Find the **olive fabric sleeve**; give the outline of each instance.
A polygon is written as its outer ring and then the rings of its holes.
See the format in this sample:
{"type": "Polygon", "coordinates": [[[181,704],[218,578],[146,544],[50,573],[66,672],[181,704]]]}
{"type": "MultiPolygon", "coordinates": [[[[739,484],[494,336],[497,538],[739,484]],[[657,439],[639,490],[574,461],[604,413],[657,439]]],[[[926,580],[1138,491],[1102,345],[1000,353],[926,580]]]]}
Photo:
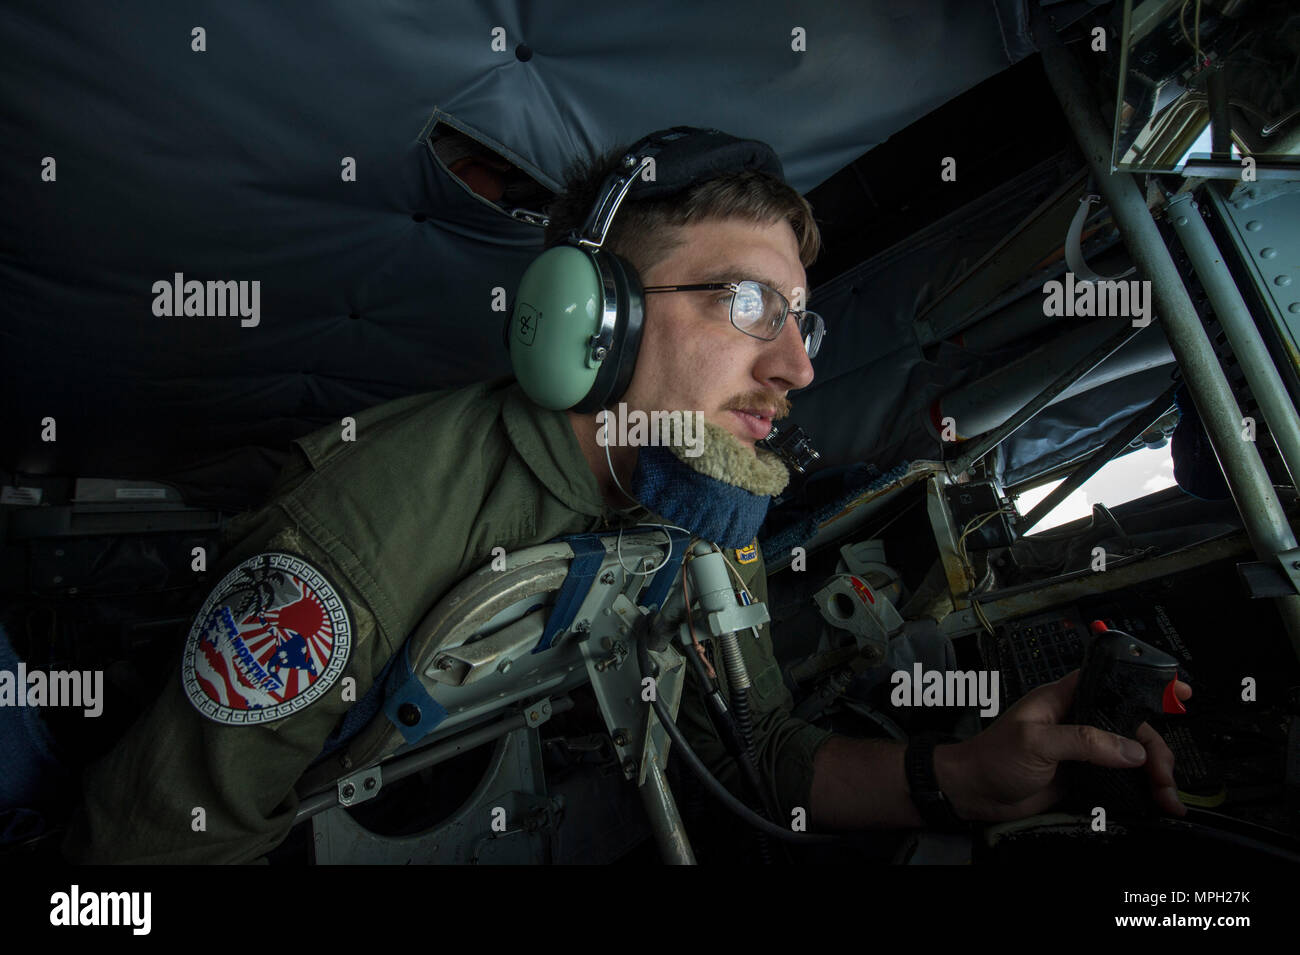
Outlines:
{"type": "MultiPolygon", "coordinates": [[[[759,775],[784,816],[776,824],[788,824],[793,808],[809,808],[814,758],[818,747],[834,734],[791,716],[793,698],[785,685],[773,649],[768,623],[760,627],[757,640],[749,631],[738,634],[742,655],[752,684],[750,700],[759,775]]],[[[723,784],[739,796],[745,792],[741,771],[713,727],[694,669],[688,665],[688,682],[679,713],[679,724],[697,753],[723,784]]],[[[768,602],[765,565],[760,551],[755,562],[739,564],[734,550],[724,549],[725,558],[740,573],[754,601],[768,602]]],[[[720,648],[715,645],[712,655],[722,692],[731,704],[720,648]]]]}
{"type": "Polygon", "coordinates": [[[323,574],[341,597],[350,622],[351,644],[344,670],[322,696],[297,713],[259,725],[229,726],[202,716],[188,698],[178,672],[174,672],[159,698],[108,755],[87,770],[84,801],[64,842],[66,857],[80,863],[235,863],[253,860],[278,845],[292,827],[298,801],[292,787],[351,705],[365,694],[393,650],[378,634],[373,615],[323,552],[295,526],[279,507],[273,506],[235,521],[229,532],[242,537],[220,564],[225,569],[262,552],[281,552],[297,556],[323,574]],[[343,698],[348,677],[356,683],[343,698]]]}
{"type": "MultiPolygon", "coordinates": [[[[244,598],[228,599],[224,576],[259,554],[284,553],[309,566],[309,578],[327,585],[345,609],[351,640],[344,669],[327,669],[329,684],[290,712],[253,725],[232,725],[231,713],[195,682],[182,684],[182,659],[159,698],[110,753],[86,771],[84,807],[77,812],[64,843],[65,856],[79,862],[241,862],[253,860],[280,843],[292,827],[298,803],[295,786],[354,702],[360,701],[417,623],[459,580],[485,563],[498,545],[507,551],[595,528],[604,511],[595,479],[587,467],[567,416],[533,406],[508,379],[451,391],[409,396],[358,413],[353,441],[331,425],[298,440],[267,506],[231,522],[224,538],[233,545],[215,568],[214,606],[230,611],[225,616],[197,608],[196,625],[212,645],[239,658],[231,665],[255,681],[224,685],[238,695],[273,686],[250,662],[242,634],[259,639],[244,598]],[[221,644],[222,625],[241,636],[221,644]],[[219,719],[200,714],[191,696],[219,719]]],[[[304,652],[295,630],[275,624],[277,651],[304,652]]],[[[265,664],[286,676],[287,702],[297,703],[305,680],[280,664],[265,664]]],[[[280,583],[283,600],[297,595],[280,583]]]]}

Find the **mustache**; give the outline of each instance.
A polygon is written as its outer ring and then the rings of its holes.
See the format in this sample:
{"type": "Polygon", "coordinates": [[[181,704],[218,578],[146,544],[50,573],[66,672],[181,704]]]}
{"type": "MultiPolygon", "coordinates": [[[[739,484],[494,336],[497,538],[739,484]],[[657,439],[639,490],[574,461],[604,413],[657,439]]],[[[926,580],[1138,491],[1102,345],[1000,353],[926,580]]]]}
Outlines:
{"type": "Polygon", "coordinates": [[[792,409],[792,404],[786,397],[759,390],[734,397],[723,405],[723,410],[734,410],[738,411],[755,410],[770,411],[772,420],[780,420],[788,416],[792,409]]]}

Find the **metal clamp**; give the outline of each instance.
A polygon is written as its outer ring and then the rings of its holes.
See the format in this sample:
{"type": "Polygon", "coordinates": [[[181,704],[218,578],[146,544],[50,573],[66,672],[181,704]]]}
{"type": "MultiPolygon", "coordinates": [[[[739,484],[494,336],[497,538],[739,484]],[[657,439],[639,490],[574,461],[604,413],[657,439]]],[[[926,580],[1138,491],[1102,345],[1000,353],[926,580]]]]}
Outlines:
{"type": "Polygon", "coordinates": [[[510,212],[511,217],[515,219],[537,227],[545,228],[549,226],[550,220],[544,213],[538,212],[520,207],[512,209],[510,212]]]}
{"type": "Polygon", "coordinates": [[[376,766],[339,779],[337,783],[338,803],[345,807],[356,805],[374,798],[382,788],[382,769],[376,766]]]}
{"type": "Polygon", "coordinates": [[[552,708],[549,698],[530,705],[524,709],[524,716],[527,727],[536,728],[549,720],[552,715],[552,708]]]}

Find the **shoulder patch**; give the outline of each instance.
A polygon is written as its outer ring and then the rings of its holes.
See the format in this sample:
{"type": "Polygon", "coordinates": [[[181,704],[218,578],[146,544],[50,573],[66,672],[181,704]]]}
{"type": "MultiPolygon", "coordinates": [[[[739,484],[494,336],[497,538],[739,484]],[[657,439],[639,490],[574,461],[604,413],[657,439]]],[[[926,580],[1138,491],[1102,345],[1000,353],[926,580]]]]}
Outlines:
{"type": "Polygon", "coordinates": [[[736,549],[734,551],[737,561],[742,564],[747,564],[754,563],[758,558],[758,554],[756,545],[752,543],[745,547],[736,549]]]}
{"type": "Polygon", "coordinates": [[[345,668],[353,640],[352,624],[341,594],[321,570],[299,556],[269,551],[243,561],[219,581],[196,617],[185,646],[181,677],[188,699],[203,716],[223,724],[240,725],[266,723],[300,711],[321,697],[337,680],[345,668]]]}

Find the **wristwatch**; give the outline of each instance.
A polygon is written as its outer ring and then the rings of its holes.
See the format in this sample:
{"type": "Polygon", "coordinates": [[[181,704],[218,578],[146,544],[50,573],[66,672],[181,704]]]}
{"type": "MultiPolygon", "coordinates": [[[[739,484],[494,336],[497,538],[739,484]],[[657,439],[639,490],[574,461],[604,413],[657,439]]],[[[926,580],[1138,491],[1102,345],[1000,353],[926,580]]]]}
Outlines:
{"type": "Polygon", "coordinates": [[[970,832],[971,824],[957,816],[949,800],[939,786],[934,768],[934,750],[936,746],[961,742],[958,738],[950,735],[924,732],[909,739],[904,758],[905,776],[911,798],[927,827],[943,832],[970,832]]]}

